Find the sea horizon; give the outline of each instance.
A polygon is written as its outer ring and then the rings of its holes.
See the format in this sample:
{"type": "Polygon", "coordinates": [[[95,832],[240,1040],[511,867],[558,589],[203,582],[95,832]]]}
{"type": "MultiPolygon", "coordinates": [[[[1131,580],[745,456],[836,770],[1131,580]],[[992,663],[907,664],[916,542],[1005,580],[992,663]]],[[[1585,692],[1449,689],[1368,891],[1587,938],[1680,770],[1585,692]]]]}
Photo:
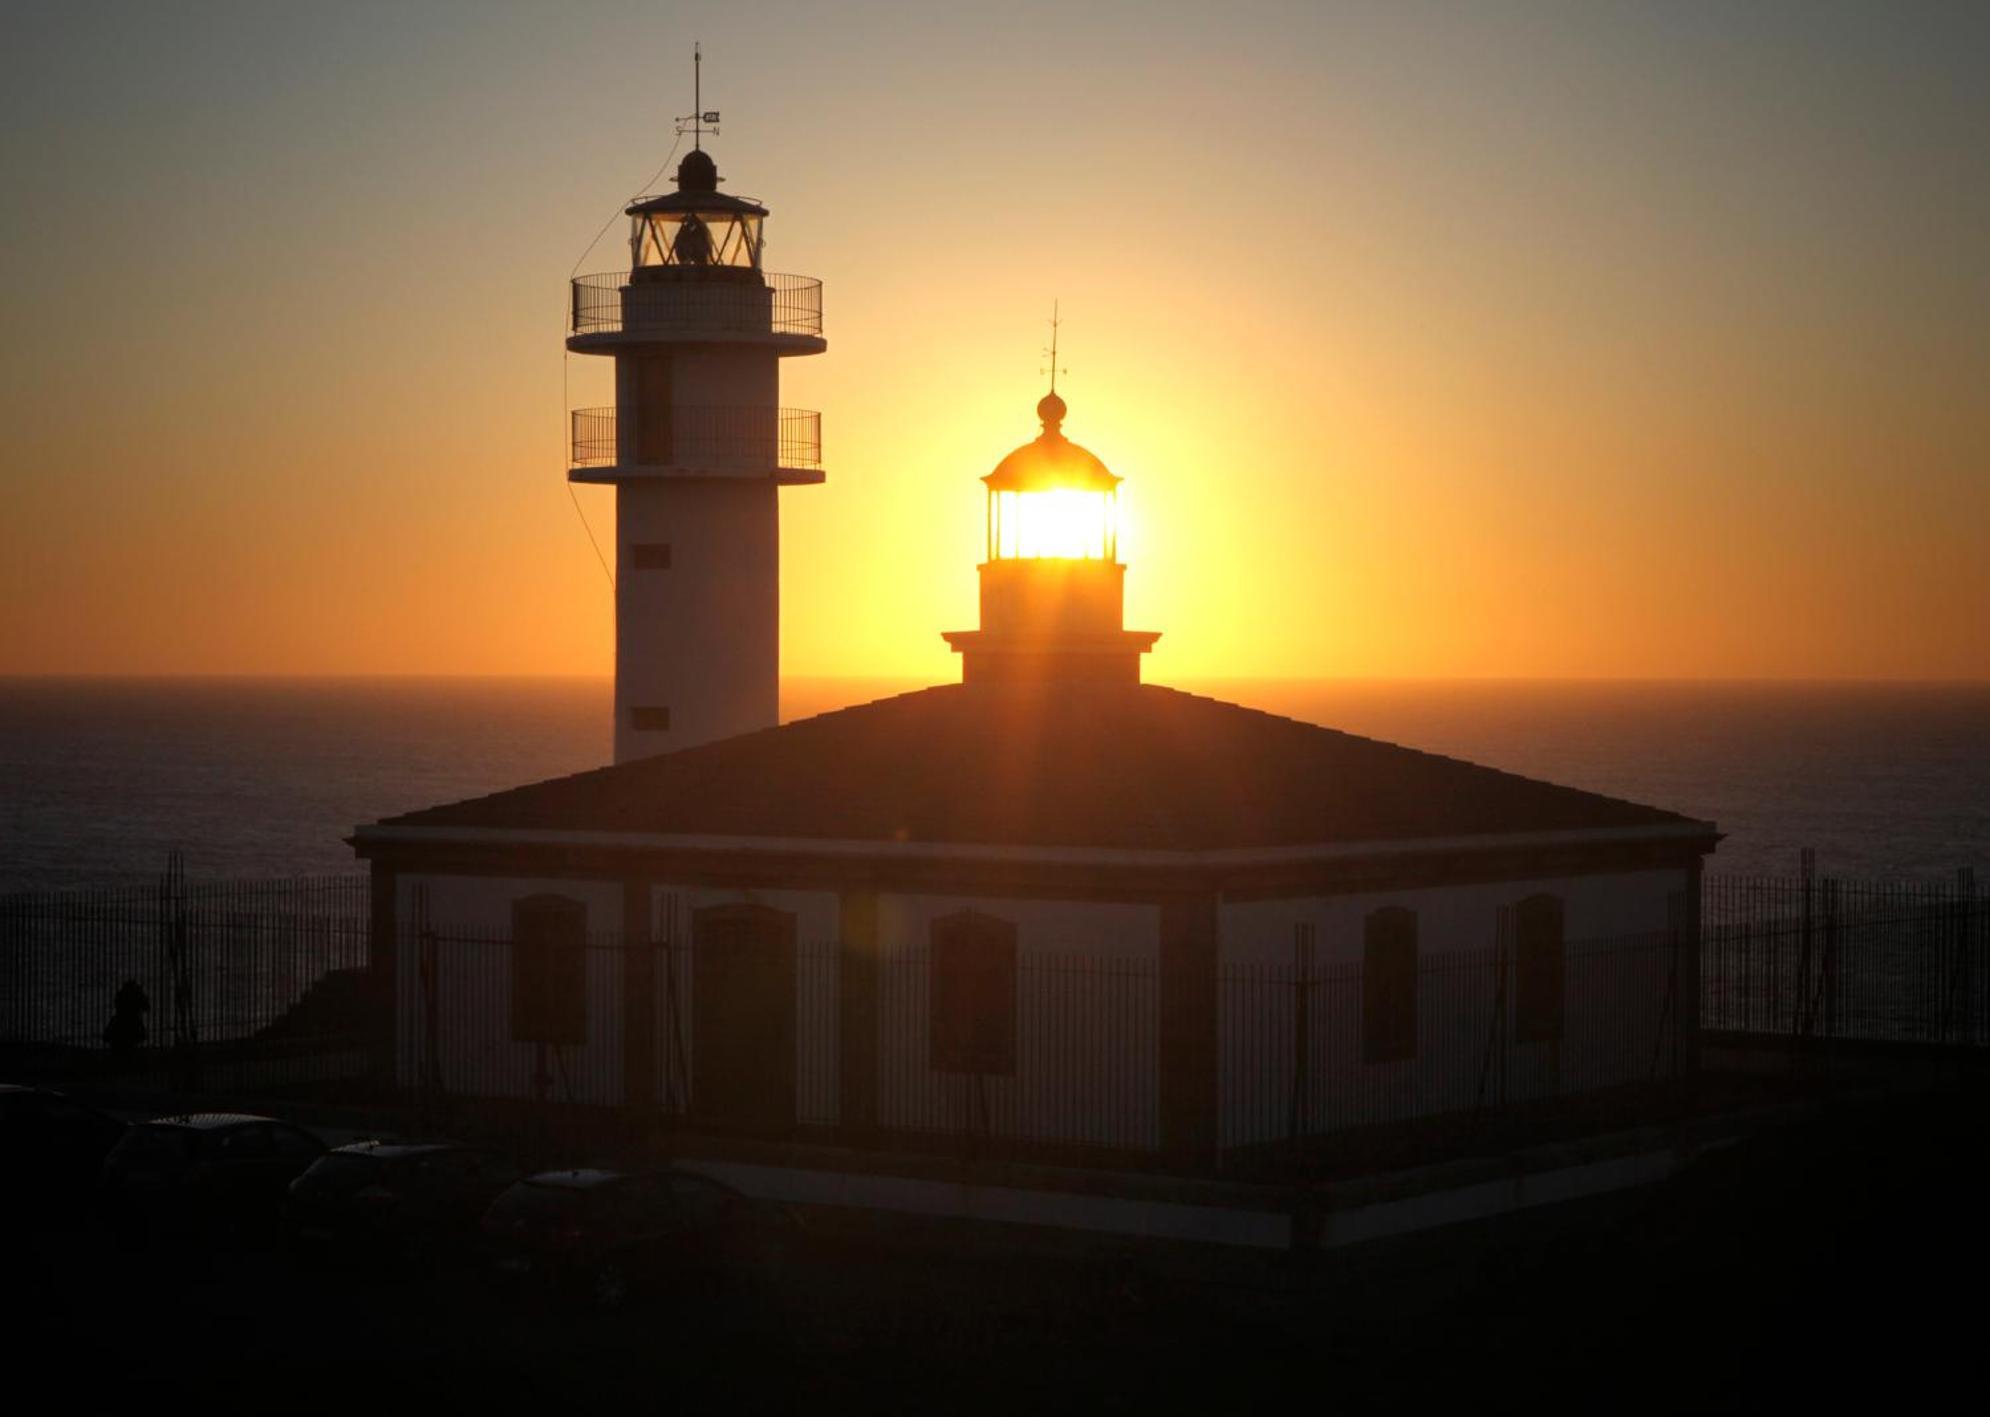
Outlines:
{"type": "MultiPolygon", "coordinates": [[[[0,675],[0,891],[84,888],[151,879],[177,850],[197,877],[242,877],[332,873],[357,867],[345,839],[357,825],[397,813],[601,766],[611,761],[610,679],[592,675],[187,675],[0,675]]],[[[1714,823],[1725,834],[1710,872],[1789,874],[1809,847],[1822,870],[1850,876],[1931,876],[1990,867],[1990,683],[1969,681],[1184,677],[1171,686],[1406,746],[1656,806],[1714,823]]],[[[783,721],[932,685],[911,675],[796,676],[783,679],[783,721]]]]}

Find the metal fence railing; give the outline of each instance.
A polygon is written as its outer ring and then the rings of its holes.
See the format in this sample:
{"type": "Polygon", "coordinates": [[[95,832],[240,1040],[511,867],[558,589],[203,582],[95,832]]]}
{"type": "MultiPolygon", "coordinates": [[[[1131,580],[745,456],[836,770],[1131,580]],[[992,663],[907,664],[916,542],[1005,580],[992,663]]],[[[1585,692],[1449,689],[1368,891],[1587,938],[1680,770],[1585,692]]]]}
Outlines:
{"type": "Polygon", "coordinates": [[[809,409],[712,406],[678,406],[671,409],[667,425],[625,449],[619,436],[616,407],[578,409],[571,412],[571,464],[576,467],[631,466],[680,466],[721,470],[771,471],[778,468],[816,470],[821,466],[820,413],[809,409]]]}
{"type": "MultiPolygon", "coordinates": [[[[937,1139],[1148,1154],[1167,1143],[1161,966],[1147,942],[1104,938],[1067,947],[1012,949],[998,1053],[962,1052],[945,1040],[932,944],[902,939],[849,975],[851,957],[832,931],[758,951],[698,944],[675,912],[655,945],[590,934],[557,960],[564,1032],[534,1036],[517,1002],[553,979],[502,930],[482,932],[405,919],[392,941],[369,937],[368,879],[358,875],[271,882],[189,883],[176,864],[153,886],[0,897],[0,1050],[48,1076],[140,1073],[179,1087],[370,1086],[409,1100],[624,1109],[757,1133],[858,1126],[916,1147],[937,1139]]],[[[1230,1151],[1421,1118],[1485,1114],[1667,1078],[1692,1065],[1684,1027],[1803,1039],[1990,1046],[1990,903],[1968,875],[1929,885],[1847,882],[1808,873],[1793,879],[1708,877],[1702,894],[1697,959],[1683,909],[1676,930],[1557,943],[1544,995],[1538,954],[1523,964],[1506,911],[1478,937],[1425,937],[1409,968],[1371,974],[1346,940],[1318,941],[1297,925],[1291,952],[1225,953],[1213,981],[1215,1144],[1230,1151]]]]}
{"type": "Polygon", "coordinates": [[[664,337],[694,334],[802,336],[819,339],[823,332],[821,281],[809,277],[763,272],[759,279],[703,279],[632,281],[626,271],[577,276],[570,284],[570,330],[575,336],[654,333],[664,337]]]}
{"type": "Polygon", "coordinates": [[[1701,1021],[1707,1029],[1799,1039],[1854,1040],[1990,1047],[1990,894],[1978,887],[1969,871],[1936,881],[1844,880],[1805,870],[1795,877],[1708,877],[1703,895],[1701,935],[1701,1021]]]}
{"type": "Polygon", "coordinates": [[[366,1031],[375,1013],[364,977],[367,960],[368,882],[364,875],[230,882],[189,882],[176,862],[155,884],[88,891],[0,896],[0,1042],[182,1081],[256,1083],[357,1075],[365,1070],[366,1031]]]}

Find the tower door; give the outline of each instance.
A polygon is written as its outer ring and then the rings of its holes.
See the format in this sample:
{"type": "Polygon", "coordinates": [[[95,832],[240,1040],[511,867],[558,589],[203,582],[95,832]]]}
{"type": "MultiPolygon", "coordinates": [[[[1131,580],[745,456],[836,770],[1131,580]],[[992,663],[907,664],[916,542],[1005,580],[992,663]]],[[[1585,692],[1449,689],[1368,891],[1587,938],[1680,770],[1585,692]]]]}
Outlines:
{"type": "Polygon", "coordinates": [[[642,465],[666,465],[673,461],[673,416],[672,359],[667,355],[643,355],[634,360],[636,412],[637,462],[642,465]]]}
{"type": "Polygon", "coordinates": [[[760,906],[740,905],[704,909],[694,915],[692,1107],[703,1120],[731,1125],[783,1129],[794,1125],[796,1106],[797,1034],[796,924],[794,915],[760,906]]]}

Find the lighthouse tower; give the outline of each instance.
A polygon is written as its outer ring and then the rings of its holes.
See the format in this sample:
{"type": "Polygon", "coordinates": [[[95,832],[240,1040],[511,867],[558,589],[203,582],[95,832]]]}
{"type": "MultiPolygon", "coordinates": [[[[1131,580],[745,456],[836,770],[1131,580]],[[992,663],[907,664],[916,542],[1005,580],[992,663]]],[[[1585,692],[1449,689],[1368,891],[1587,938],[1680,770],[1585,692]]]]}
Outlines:
{"type": "Polygon", "coordinates": [[[779,578],[778,490],[821,481],[819,414],[780,406],[780,360],[824,351],[819,281],[763,271],[765,206],[719,190],[722,178],[701,140],[718,114],[698,112],[688,122],[695,144],[676,169],[675,190],[630,204],[630,270],[573,280],[569,350],[614,359],[615,406],[573,411],[570,481],[616,487],[615,760],[619,763],[776,725],[778,718],[779,578]]]}

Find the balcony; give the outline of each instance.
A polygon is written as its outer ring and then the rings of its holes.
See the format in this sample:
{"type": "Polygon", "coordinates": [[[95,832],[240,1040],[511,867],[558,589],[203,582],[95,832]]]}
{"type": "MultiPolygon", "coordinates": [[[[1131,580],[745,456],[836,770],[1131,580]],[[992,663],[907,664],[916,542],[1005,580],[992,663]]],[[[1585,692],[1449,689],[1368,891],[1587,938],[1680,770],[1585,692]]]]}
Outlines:
{"type": "Polygon", "coordinates": [[[633,345],[693,341],[774,345],[781,354],[816,353],[827,346],[822,334],[821,281],[805,277],[768,273],[757,279],[663,279],[632,282],[627,271],[580,276],[571,282],[569,348],[578,352],[608,352],[633,345]]]}
{"type": "Polygon", "coordinates": [[[819,412],[798,409],[709,406],[673,407],[666,427],[643,430],[641,446],[623,451],[615,407],[578,409],[571,412],[571,480],[581,482],[615,482],[668,474],[737,478],[768,477],[785,484],[822,482],[819,412]]]}

